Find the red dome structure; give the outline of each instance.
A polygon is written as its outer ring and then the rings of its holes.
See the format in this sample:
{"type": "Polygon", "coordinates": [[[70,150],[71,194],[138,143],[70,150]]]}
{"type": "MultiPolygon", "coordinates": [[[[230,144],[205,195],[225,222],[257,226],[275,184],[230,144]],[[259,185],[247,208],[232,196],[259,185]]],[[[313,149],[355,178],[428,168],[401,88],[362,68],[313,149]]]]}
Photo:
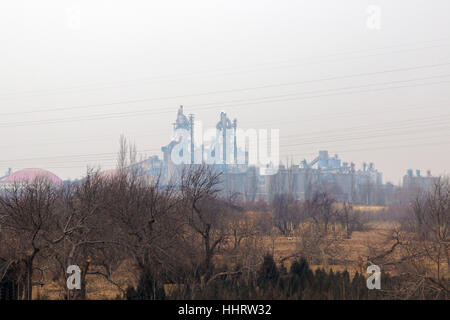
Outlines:
{"type": "Polygon", "coordinates": [[[99,174],[100,176],[110,178],[114,177],[120,172],[116,169],[110,169],[102,171],[99,174]]]}
{"type": "Polygon", "coordinates": [[[28,168],[17,171],[0,181],[9,183],[33,181],[37,178],[44,178],[53,183],[57,184],[61,184],[64,182],[60,178],[51,172],[43,169],[35,168],[28,168]]]}

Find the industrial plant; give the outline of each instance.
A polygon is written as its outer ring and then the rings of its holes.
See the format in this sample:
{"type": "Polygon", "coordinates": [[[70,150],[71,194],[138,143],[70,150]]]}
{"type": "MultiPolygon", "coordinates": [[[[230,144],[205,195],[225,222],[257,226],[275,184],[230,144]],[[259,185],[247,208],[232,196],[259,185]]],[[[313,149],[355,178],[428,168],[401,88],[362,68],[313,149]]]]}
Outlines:
{"type": "MultiPolygon", "coordinates": [[[[195,145],[195,130],[196,126],[193,114],[186,116],[182,106],[180,106],[173,126],[173,136],[171,141],[160,149],[163,155],[162,160],[158,155],[154,155],[133,165],[133,167],[138,167],[141,174],[150,177],[159,177],[163,185],[177,180],[186,164],[193,165],[208,165],[221,172],[222,182],[221,191],[224,196],[233,195],[245,201],[265,200],[269,201],[277,194],[286,193],[298,200],[304,200],[310,198],[315,192],[325,192],[334,196],[337,201],[371,205],[387,205],[393,202],[400,189],[415,193],[421,190],[429,190],[436,182],[438,178],[433,176],[430,171],[423,175],[417,169],[414,176],[412,169],[408,169],[401,186],[395,186],[390,183],[384,183],[382,173],[376,169],[374,163],[363,163],[358,166],[353,162],[341,160],[337,154],[331,156],[327,150],[318,151],[317,156],[309,161],[305,159],[297,164],[278,164],[275,171],[271,174],[267,174],[267,167],[254,165],[250,162],[248,149],[238,145],[236,136],[237,128],[237,119],[231,120],[225,112],[221,112],[216,127],[216,140],[221,141],[220,148],[206,144],[195,145]],[[177,130],[184,130],[187,136],[187,150],[181,150],[180,155],[186,161],[180,164],[173,161],[173,154],[180,142],[176,134],[177,130]]],[[[0,179],[0,185],[4,188],[14,183],[32,180],[39,176],[44,176],[57,183],[64,183],[61,179],[50,171],[36,168],[26,168],[14,172],[10,168],[0,179]]],[[[117,169],[112,169],[101,172],[106,176],[114,174],[117,169]]]]}
{"type": "MultiPolygon", "coordinates": [[[[315,158],[309,161],[305,159],[301,163],[288,165],[280,164],[275,174],[266,174],[263,168],[249,164],[248,150],[240,150],[236,142],[237,119],[231,120],[225,112],[221,112],[216,127],[216,138],[222,138],[224,142],[221,148],[220,160],[214,164],[215,169],[222,172],[222,191],[224,195],[235,194],[243,200],[270,200],[275,194],[288,193],[298,200],[304,200],[310,197],[316,192],[326,192],[332,194],[337,200],[370,205],[386,205],[392,203],[399,188],[390,183],[383,183],[382,173],[376,169],[374,163],[363,163],[358,167],[354,162],[341,160],[337,154],[331,156],[327,150],[321,150],[315,158]],[[244,154],[245,159],[244,164],[238,161],[238,154],[244,154]],[[231,133],[231,139],[224,139],[231,133]],[[233,145],[227,146],[227,142],[233,145]]],[[[143,173],[152,176],[160,175],[165,182],[176,179],[184,165],[173,163],[171,155],[173,150],[179,142],[174,138],[168,145],[162,147],[163,159],[153,156],[139,163],[143,173]]],[[[185,116],[183,106],[180,106],[173,127],[174,134],[177,129],[188,130],[190,139],[190,155],[185,155],[190,164],[199,164],[195,161],[200,155],[202,164],[208,163],[207,157],[215,151],[204,146],[200,146],[201,153],[194,152],[194,115],[185,116]]],[[[421,176],[418,169],[416,176],[412,175],[411,168],[403,180],[403,187],[413,191],[430,188],[437,180],[428,170],[427,176],[421,176]]]]}

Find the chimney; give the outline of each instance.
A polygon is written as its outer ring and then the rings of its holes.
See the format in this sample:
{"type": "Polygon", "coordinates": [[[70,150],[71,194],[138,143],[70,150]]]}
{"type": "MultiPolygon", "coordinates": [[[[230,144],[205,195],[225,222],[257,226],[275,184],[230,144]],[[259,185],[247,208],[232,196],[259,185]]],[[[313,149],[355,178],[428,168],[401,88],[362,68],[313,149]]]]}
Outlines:
{"type": "Polygon", "coordinates": [[[237,164],[237,139],[236,135],[237,125],[237,119],[235,119],[233,120],[234,136],[234,163],[237,164]]]}
{"type": "MultiPolygon", "coordinates": [[[[194,150],[194,116],[195,115],[191,114],[189,116],[190,125],[191,143],[191,164],[194,164],[195,151],[194,150]]],[[[182,109],[182,106],[181,107],[182,109]]]]}
{"type": "Polygon", "coordinates": [[[226,118],[227,120],[226,114],[225,112],[221,112],[220,118],[221,117],[222,128],[223,150],[222,149],[223,157],[223,164],[226,164],[226,160],[227,146],[226,142],[227,134],[226,136],[227,127],[227,123],[226,118]]]}

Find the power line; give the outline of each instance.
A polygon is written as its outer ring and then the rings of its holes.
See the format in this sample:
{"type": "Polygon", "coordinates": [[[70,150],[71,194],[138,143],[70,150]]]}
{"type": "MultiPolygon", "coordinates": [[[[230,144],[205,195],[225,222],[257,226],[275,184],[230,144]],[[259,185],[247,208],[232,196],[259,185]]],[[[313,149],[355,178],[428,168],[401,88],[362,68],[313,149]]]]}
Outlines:
{"type": "MultiPolygon", "coordinates": [[[[446,75],[443,75],[405,80],[386,82],[339,88],[321,91],[315,91],[298,94],[288,94],[258,98],[253,102],[248,102],[248,99],[242,100],[233,100],[236,102],[240,101],[243,103],[233,104],[223,104],[210,107],[211,103],[194,105],[191,109],[214,109],[228,107],[234,107],[248,105],[286,101],[309,99],[347,94],[361,93],[366,92],[374,92],[392,89],[405,88],[449,83],[450,81],[443,81],[417,84],[415,85],[390,87],[382,88],[377,88],[369,90],[352,91],[348,91],[326,94],[321,94],[303,97],[303,95],[318,92],[340,91],[349,90],[353,88],[358,88],[389,84],[409,82],[431,79],[441,78],[450,76],[450,74],[446,75]],[[280,99],[284,97],[292,97],[294,98],[280,99]],[[196,106],[208,105],[205,107],[196,107],[196,106]],[[272,97],[272,101],[268,99],[272,97]]],[[[19,122],[8,122],[0,123],[0,127],[12,127],[47,124],[52,124],[66,122],[88,121],[115,118],[120,117],[120,118],[144,115],[149,114],[158,114],[167,113],[173,111],[162,111],[158,112],[152,111],[148,111],[144,110],[130,112],[108,113],[99,114],[86,117],[74,117],[27,121],[19,122]]]]}
{"type": "MultiPolygon", "coordinates": [[[[59,144],[63,143],[65,144],[81,142],[92,142],[108,140],[112,138],[117,138],[120,134],[111,134],[109,135],[104,135],[99,139],[97,134],[95,138],[86,138],[73,140],[63,139],[39,140],[39,142],[46,145],[53,144],[59,144]]],[[[345,117],[345,119],[371,114],[367,112],[357,112],[359,111],[354,111],[333,113],[329,113],[328,116],[322,114],[318,114],[311,119],[323,120],[330,119],[336,119],[340,117],[345,117]]],[[[408,111],[427,108],[428,111],[431,108],[441,106],[433,104],[432,106],[419,104],[407,104],[396,108],[396,110],[408,110],[408,111]]],[[[166,132],[157,131],[151,130],[153,131],[147,131],[143,135],[141,130],[130,134],[139,134],[139,137],[151,136],[153,137],[158,136],[162,138],[163,134],[166,138],[172,136],[166,132]]],[[[275,125],[298,124],[298,120],[293,120],[289,121],[273,122],[249,121],[251,122],[246,121],[245,124],[251,123],[260,125],[265,124],[269,124],[273,127],[275,125]]],[[[35,145],[37,143],[33,140],[28,140],[26,144],[21,143],[19,146],[16,142],[14,145],[0,145],[0,149],[4,149],[12,147],[20,147],[31,144],[35,145]]],[[[302,133],[302,137],[330,131],[330,130],[326,131],[321,131],[302,133]]],[[[337,130],[331,130],[331,132],[337,131],[342,132],[355,129],[355,127],[345,128],[337,130]]],[[[373,107],[371,108],[378,111],[376,112],[381,112],[385,109],[380,109],[380,107],[373,107]]],[[[450,101],[442,101],[447,105],[450,101]]],[[[290,136],[282,135],[283,139],[290,136]]],[[[384,111],[390,111],[389,109],[384,111]]]]}
{"type": "MultiPolygon", "coordinates": [[[[421,144],[395,145],[378,147],[373,147],[358,149],[354,149],[340,150],[342,149],[334,150],[333,152],[341,155],[345,153],[352,152],[371,151],[374,150],[379,150],[400,149],[421,146],[428,147],[445,145],[445,146],[450,144],[450,141],[445,141],[443,142],[437,142],[435,143],[429,142],[421,144]]],[[[87,164],[82,166],[44,166],[44,168],[49,169],[71,169],[88,168],[87,164]]],[[[287,157],[298,157],[313,156],[317,155],[317,152],[313,153],[309,153],[293,154],[287,155],[287,157]]]]}
{"type": "MultiPolygon", "coordinates": [[[[317,132],[314,134],[321,133],[325,133],[329,132],[331,134],[325,135],[319,135],[316,137],[323,138],[330,137],[330,136],[334,138],[338,136],[335,132],[341,133],[341,136],[346,136],[345,132],[350,131],[349,135],[359,135],[362,133],[368,133],[372,132],[376,133],[381,132],[385,133],[389,129],[389,125],[392,125],[394,130],[399,130],[407,128],[411,128],[417,130],[425,127],[421,126],[421,122],[425,122],[424,124],[426,128],[430,126],[435,129],[436,125],[445,124],[444,128],[449,129],[448,122],[448,118],[450,115],[441,115],[437,116],[429,117],[418,119],[412,119],[406,120],[399,122],[396,121],[392,122],[383,122],[384,127],[368,130],[366,132],[367,126],[360,126],[352,127],[344,129],[339,129],[324,131],[317,132]],[[359,129],[365,129],[361,132],[353,132],[350,130],[357,130],[359,129]],[[429,124],[428,120],[438,120],[436,121],[431,121],[429,124]],[[407,125],[402,126],[403,122],[407,125]]],[[[307,137],[311,135],[305,134],[299,135],[288,135],[282,136],[283,139],[302,138],[307,137]]],[[[314,135],[312,134],[312,135],[314,139],[314,135]]]]}
{"type": "MultiPolygon", "coordinates": [[[[95,157],[99,156],[102,158],[98,158],[89,161],[100,161],[114,159],[108,156],[119,153],[116,152],[109,152],[105,153],[92,153],[88,154],[62,155],[51,156],[32,158],[1,160],[0,162],[9,162],[7,163],[26,161],[47,160],[47,162],[53,162],[57,159],[63,159],[67,158],[70,160],[60,160],[63,162],[84,162],[90,160],[86,159],[75,159],[78,158],[95,157]]],[[[329,143],[342,141],[375,138],[391,135],[393,133],[386,133],[386,128],[383,129],[369,130],[368,133],[373,132],[377,133],[381,131],[385,133],[381,135],[363,136],[361,135],[365,133],[357,133],[359,136],[354,137],[355,133],[351,133],[351,137],[342,136],[338,139],[321,141],[329,143]]],[[[299,146],[301,145],[319,143],[312,140],[306,142],[302,141],[301,143],[289,144],[288,145],[280,144],[280,147],[286,147],[299,146]]],[[[445,118],[445,116],[441,116],[437,117],[431,117],[424,119],[413,119],[404,121],[396,122],[397,126],[402,123],[411,123],[411,121],[420,121],[438,118],[445,118]]],[[[436,122],[430,124],[426,122],[427,127],[431,125],[434,130],[439,129],[448,129],[448,127],[436,127],[436,122]]],[[[159,149],[151,148],[153,149],[146,149],[139,151],[140,155],[146,152],[152,152],[159,149]]],[[[416,123],[411,126],[416,129],[421,128],[419,124],[416,123]]],[[[297,138],[301,139],[301,135],[297,138]]],[[[395,125],[395,122],[390,123],[395,125]]]]}
{"type": "Polygon", "coordinates": [[[398,72],[441,67],[450,65],[450,62],[435,64],[425,65],[385,70],[363,73],[359,73],[340,76],[336,76],[317,79],[290,82],[258,86],[236,89],[220,90],[201,93],[170,96],[155,98],[138,99],[128,100],[110,103],[68,107],[44,109],[37,109],[18,112],[2,113],[0,116],[6,116],[26,114],[72,110],[101,107],[131,103],[136,103],[184,98],[191,97],[203,96],[226,93],[231,93],[240,92],[270,88],[290,86],[327,81],[347,79],[351,78],[384,74],[398,72]]]}
{"type": "MultiPolygon", "coordinates": [[[[142,83],[148,80],[155,80],[160,81],[164,79],[174,80],[173,77],[178,75],[162,75],[164,76],[148,77],[124,81],[118,81],[106,83],[94,83],[62,88],[51,91],[35,90],[18,92],[15,94],[20,94],[24,97],[30,97],[55,93],[60,93],[70,91],[74,89],[81,89],[93,86],[104,85],[90,90],[95,90],[121,87],[123,83],[129,83],[128,85],[138,82],[142,83]],[[32,94],[40,92],[45,94],[32,94]],[[28,93],[32,95],[24,95],[28,93]]],[[[384,53],[379,53],[358,57],[347,57],[350,55],[357,53],[375,51],[395,47],[407,45],[408,44],[398,44],[394,45],[371,49],[367,49],[323,55],[300,59],[301,60],[316,60],[324,58],[342,55],[346,56],[337,61],[359,58],[370,57],[389,54],[406,52],[445,46],[450,44],[438,45],[393,51],[384,53]]],[[[300,61],[296,58],[295,60],[289,60],[259,64],[253,66],[253,67],[264,66],[289,62],[292,61],[300,61]]],[[[204,75],[202,72],[195,72],[193,73],[189,73],[182,75],[177,79],[181,79],[204,75]]],[[[214,76],[232,75],[240,72],[230,72],[232,73],[218,74],[211,74],[214,76]]],[[[415,43],[426,43],[442,41],[443,40],[427,40],[429,41],[417,42],[415,43]]],[[[17,96],[0,96],[0,99],[17,98],[17,96]]],[[[282,66],[282,68],[293,67],[293,64],[282,66]]],[[[309,66],[314,61],[305,61],[309,66]]],[[[323,63],[324,61],[319,60],[315,63],[323,63]]],[[[221,68],[227,70],[233,67],[228,68],[221,68]]],[[[444,39],[444,41],[448,41],[450,39],[444,39]]],[[[251,69],[246,71],[256,71],[251,69]]],[[[279,66],[274,68],[281,68],[279,66]]]]}
{"type": "MultiPolygon", "coordinates": [[[[343,154],[347,152],[357,152],[366,151],[392,149],[397,149],[413,147],[414,148],[420,146],[426,147],[428,146],[432,146],[449,145],[450,141],[445,141],[443,142],[429,143],[429,142],[422,144],[397,145],[379,147],[379,148],[375,147],[371,147],[359,149],[356,149],[338,150],[334,153],[343,154]]],[[[292,154],[288,156],[304,156],[307,154],[292,154]]],[[[317,153],[311,153],[307,155],[317,155],[317,153]]]]}

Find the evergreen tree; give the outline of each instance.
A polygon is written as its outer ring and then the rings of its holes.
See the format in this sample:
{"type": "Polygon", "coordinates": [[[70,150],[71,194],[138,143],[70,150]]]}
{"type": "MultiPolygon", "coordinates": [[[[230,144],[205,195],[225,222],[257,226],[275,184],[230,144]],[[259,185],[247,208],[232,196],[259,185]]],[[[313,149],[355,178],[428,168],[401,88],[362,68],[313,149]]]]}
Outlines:
{"type": "Polygon", "coordinates": [[[279,276],[279,272],[272,255],[267,254],[264,258],[263,264],[261,266],[257,274],[257,282],[258,286],[262,287],[266,287],[268,285],[275,285],[278,280],[279,276]]]}
{"type": "Polygon", "coordinates": [[[304,288],[312,283],[313,274],[306,259],[302,257],[297,261],[293,261],[295,262],[291,265],[290,272],[291,275],[295,275],[297,276],[299,280],[299,284],[301,288],[304,288]]]}
{"type": "Polygon", "coordinates": [[[150,269],[146,268],[142,273],[136,290],[133,288],[128,288],[126,294],[127,299],[132,300],[161,300],[165,299],[165,295],[164,290],[157,282],[154,278],[150,269]]]}

